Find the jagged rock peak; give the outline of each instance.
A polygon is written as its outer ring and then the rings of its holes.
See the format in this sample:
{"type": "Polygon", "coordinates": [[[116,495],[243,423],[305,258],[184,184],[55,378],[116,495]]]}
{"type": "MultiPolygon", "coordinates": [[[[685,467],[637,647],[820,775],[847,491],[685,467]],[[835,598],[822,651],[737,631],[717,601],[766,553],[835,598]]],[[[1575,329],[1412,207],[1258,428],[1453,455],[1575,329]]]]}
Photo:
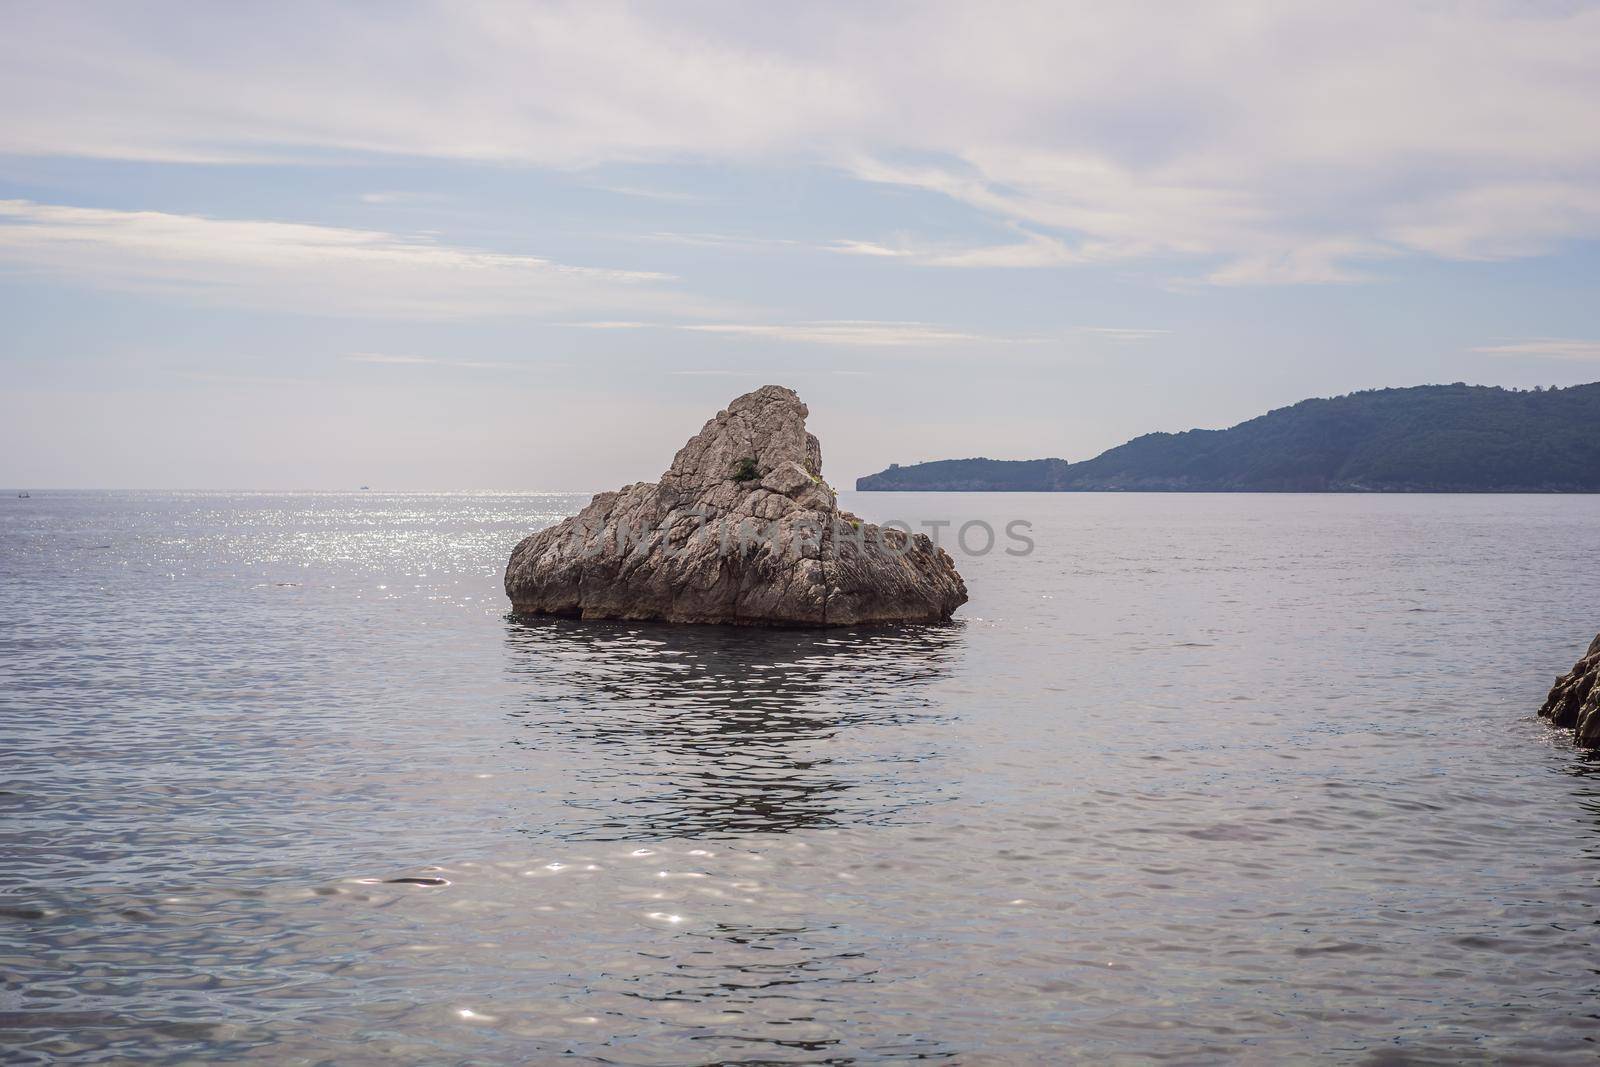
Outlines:
{"type": "Polygon", "coordinates": [[[658,483],[639,483],[598,495],[578,514],[527,538],[514,549],[505,576],[506,591],[517,613],[685,622],[820,626],[945,620],[968,596],[950,556],[924,536],[867,524],[838,508],[835,493],[822,478],[821,445],[806,429],[807,408],[793,390],[770,384],[733,400],[680,449],[658,483]]]}
{"type": "Polygon", "coordinates": [[[662,488],[682,492],[701,491],[722,483],[738,472],[743,461],[752,460],[756,469],[763,472],[780,471],[792,464],[810,481],[822,475],[820,442],[804,428],[809,410],[793,390],[770,384],[738,398],[721,411],[679,450],[661,480],[662,488]]]}

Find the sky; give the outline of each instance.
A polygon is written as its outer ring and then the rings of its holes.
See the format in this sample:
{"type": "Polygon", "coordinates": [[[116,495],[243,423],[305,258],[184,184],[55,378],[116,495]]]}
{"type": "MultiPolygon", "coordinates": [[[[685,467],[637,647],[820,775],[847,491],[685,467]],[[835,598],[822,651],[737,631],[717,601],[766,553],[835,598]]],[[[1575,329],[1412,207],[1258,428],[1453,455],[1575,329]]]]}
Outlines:
{"type": "Polygon", "coordinates": [[[1299,398],[1457,380],[1522,388],[1600,381],[1600,5],[1577,3],[807,3],[87,3],[2,0],[0,16],[0,486],[93,488],[597,490],[658,476],[678,446],[731,398],[769,382],[797,389],[835,486],[894,463],[973,456],[1084,459],[1146,431],[1228,426],[1299,398]]]}

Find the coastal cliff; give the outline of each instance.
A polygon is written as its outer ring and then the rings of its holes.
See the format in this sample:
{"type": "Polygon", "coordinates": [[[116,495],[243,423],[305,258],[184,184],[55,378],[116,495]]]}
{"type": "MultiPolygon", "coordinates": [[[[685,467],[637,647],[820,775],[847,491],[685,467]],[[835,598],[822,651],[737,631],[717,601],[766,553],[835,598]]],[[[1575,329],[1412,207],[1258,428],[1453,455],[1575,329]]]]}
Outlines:
{"type": "Polygon", "coordinates": [[[1366,391],[1336,398],[1306,400],[1226,429],[1147,434],[1080,463],[1057,459],[1009,461],[980,458],[897,465],[857,480],[858,491],[1529,492],[1600,492],[1600,383],[1528,392],[1459,384],[1366,391]]]}

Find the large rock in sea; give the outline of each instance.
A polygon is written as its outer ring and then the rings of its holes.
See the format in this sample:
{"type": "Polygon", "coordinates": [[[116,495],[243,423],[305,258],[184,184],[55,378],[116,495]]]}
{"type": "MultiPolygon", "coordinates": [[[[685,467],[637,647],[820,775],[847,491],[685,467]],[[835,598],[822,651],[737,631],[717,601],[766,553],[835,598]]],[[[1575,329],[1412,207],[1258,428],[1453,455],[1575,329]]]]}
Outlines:
{"type": "Polygon", "coordinates": [[[1600,749],[1600,636],[1597,636],[1570,672],[1558,677],[1539,713],[1557,727],[1575,729],[1577,745],[1600,749]]]}
{"type": "Polygon", "coordinates": [[[924,535],[868,524],[839,508],[833,491],[822,478],[820,442],[804,428],[808,409],[790,388],[767,386],[733,400],[681,448],[658,483],[638,483],[598,495],[578,514],[527,538],[514,548],[505,575],[505,589],[517,614],[679,622],[793,626],[834,626],[943,621],[969,597],[949,555],[924,535]]]}

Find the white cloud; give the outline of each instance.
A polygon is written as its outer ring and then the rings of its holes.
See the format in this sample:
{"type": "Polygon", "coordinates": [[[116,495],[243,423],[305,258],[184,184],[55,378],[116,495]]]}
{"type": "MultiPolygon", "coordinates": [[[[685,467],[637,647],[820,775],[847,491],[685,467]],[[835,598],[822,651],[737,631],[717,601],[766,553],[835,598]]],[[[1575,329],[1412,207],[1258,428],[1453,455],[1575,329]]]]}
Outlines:
{"type": "Polygon", "coordinates": [[[599,184],[593,184],[588,187],[598,191],[626,197],[671,203],[692,204],[710,203],[713,197],[692,193],[638,186],[599,184]]]}
{"type": "Polygon", "coordinates": [[[1532,338],[1473,348],[1474,352],[1506,357],[1527,356],[1576,361],[1600,361],[1600,340],[1588,340],[1561,338],[1532,338]]]}
{"type": "Polygon", "coordinates": [[[1353,267],[1353,263],[1391,258],[1401,253],[1397,249],[1372,242],[1336,238],[1304,241],[1268,251],[1241,256],[1209,274],[1205,280],[1217,285],[1304,284],[1345,284],[1369,281],[1371,276],[1353,267]]]}
{"type": "Polygon", "coordinates": [[[181,380],[212,384],[258,387],[287,387],[300,388],[315,387],[323,383],[308,378],[287,376],[225,374],[181,372],[173,375],[181,380]]]}
{"type": "MultiPolygon", "coordinates": [[[[354,362],[385,365],[420,366],[438,366],[457,367],[467,369],[511,369],[517,365],[512,363],[491,361],[441,359],[441,358],[379,353],[358,353],[345,357],[349,361],[354,362]]],[[[541,367],[549,367],[548,363],[541,367]]]]}
{"type": "Polygon", "coordinates": [[[566,323],[571,326],[589,329],[670,329],[737,337],[840,346],[869,347],[907,347],[1034,342],[1044,338],[980,334],[928,323],[859,320],[773,323],[672,323],[603,321],[566,323]]]}
{"type": "Polygon", "coordinates": [[[449,198],[439,193],[390,190],[388,191],[374,191],[361,194],[359,198],[361,202],[376,206],[400,206],[437,204],[447,202],[449,198]]]}
{"type": "Polygon", "coordinates": [[[988,245],[933,244],[906,238],[890,243],[851,239],[820,241],[710,233],[656,232],[639,235],[640,240],[689,246],[748,250],[791,249],[898,260],[925,266],[982,268],[991,267],[1047,267],[1083,262],[1085,257],[1058,238],[1012,226],[1019,237],[1017,241],[988,245]]]}
{"type": "MultiPolygon", "coordinates": [[[[715,377],[756,378],[766,376],[761,372],[745,371],[729,369],[687,369],[667,372],[672,376],[697,377],[715,377]]],[[[836,369],[824,372],[830,376],[839,377],[870,377],[874,372],[862,370],[842,370],[836,369]]],[[[802,376],[809,375],[808,371],[798,372],[791,370],[784,373],[792,377],[798,374],[802,376]]]]}
{"type": "Polygon", "coordinates": [[[682,329],[724,335],[820,344],[878,347],[928,346],[997,341],[1001,339],[924,323],[912,322],[831,321],[771,324],[733,323],[684,325],[682,329]]]}
{"type": "Polygon", "coordinates": [[[1150,340],[1171,334],[1171,330],[1148,328],[1116,327],[1079,327],[1080,332],[1089,333],[1118,343],[1135,343],[1150,340]]]}
{"type": "Polygon", "coordinates": [[[112,288],[167,291],[192,299],[233,305],[329,314],[380,314],[393,317],[442,318],[476,315],[544,315],[586,308],[601,310],[636,309],[671,315],[705,309],[665,285],[666,275],[565,265],[540,258],[438,244],[428,239],[383,232],[275,221],[214,219],[203,216],[48,205],[22,200],[0,200],[0,261],[36,272],[53,273],[112,288]]]}
{"type": "Polygon", "coordinates": [[[1600,234],[1600,183],[1569,181],[1512,181],[1459,192],[1403,212],[1404,219],[1391,225],[1391,235],[1406,246],[1448,258],[1487,260],[1536,256],[1550,251],[1567,239],[1600,234]]]}
{"type": "Polygon", "coordinates": [[[1224,285],[1361,281],[1360,263],[1396,254],[1488,259],[1543,254],[1565,239],[1600,237],[1600,122],[1600,7],[1587,4],[1408,4],[1279,0],[1197,6],[930,2],[913,6],[805,5],[778,19],[726,5],[439,3],[397,9],[164,5],[36,5],[9,11],[0,51],[0,95],[29,104],[0,110],[0,144],[11,153],[189,160],[307,159],[371,153],[574,168],[603,162],[829,166],[862,179],[949,196],[1025,234],[1019,241],[961,252],[865,240],[840,242],[836,250],[954,266],[1039,266],[1152,259],[1196,260],[1192,274],[1224,285]]]}
{"type": "Polygon", "coordinates": [[[1020,237],[1018,241],[991,245],[960,247],[931,245],[903,242],[891,245],[857,240],[841,240],[826,246],[828,250],[846,254],[900,259],[928,266],[966,268],[1026,268],[1059,266],[1083,262],[1085,257],[1062,240],[1045,234],[1031,232],[1014,227],[1020,237]]]}
{"type": "Polygon", "coordinates": [[[698,233],[658,231],[636,235],[639,240],[684,246],[747,249],[754,249],[774,247],[789,248],[800,248],[815,247],[801,240],[711,233],[698,233]]]}

